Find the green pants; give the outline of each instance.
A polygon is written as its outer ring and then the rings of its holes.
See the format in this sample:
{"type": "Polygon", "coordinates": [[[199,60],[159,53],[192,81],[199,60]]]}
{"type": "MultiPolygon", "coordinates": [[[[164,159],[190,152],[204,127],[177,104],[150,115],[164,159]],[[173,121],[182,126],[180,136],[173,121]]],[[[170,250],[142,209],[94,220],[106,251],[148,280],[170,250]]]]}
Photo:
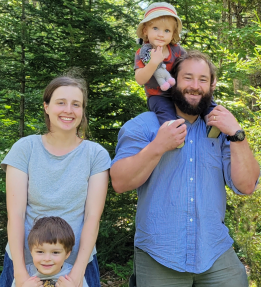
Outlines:
{"type": "Polygon", "coordinates": [[[210,269],[200,274],[185,272],[179,272],[166,267],[160,264],[151,257],[145,252],[137,248],[134,251],[134,273],[130,279],[129,287],[249,287],[245,268],[238,258],[233,248],[232,247],[218,258],[210,269]]]}

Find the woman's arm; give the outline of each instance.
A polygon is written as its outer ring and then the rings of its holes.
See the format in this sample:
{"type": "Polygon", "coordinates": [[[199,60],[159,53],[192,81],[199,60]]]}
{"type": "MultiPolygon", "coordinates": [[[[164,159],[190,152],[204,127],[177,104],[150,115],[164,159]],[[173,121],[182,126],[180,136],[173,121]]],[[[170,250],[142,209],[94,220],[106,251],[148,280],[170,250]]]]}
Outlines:
{"type": "Polygon", "coordinates": [[[26,269],[24,258],[24,238],[25,234],[24,227],[25,216],[27,201],[28,175],[22,171],[9,165],[8,164],[6,172],[6,195],[7,201],[8,223],[7,227],[8,233],[8,240],[10,247],[14,268],[14,275],[16,282],[16,287],[21,287],[26,280],[30,277],[26,269]]]}
{"type": "Polygon", "coordinates": [[[87,199],[86,199],[84,224],[81,235],[80,242],[79,251],[74,265],[69,275],[74,282],[76,287],[81,286],[82,280],[84,276],[86,267],[88,263],[90,256],[95,244],[97,238],[99,227],[99,223],[101,215],[103,211],[107,192],[108,184],[108,170],[94,175],[89,178],[88,192],[87,199]]]}

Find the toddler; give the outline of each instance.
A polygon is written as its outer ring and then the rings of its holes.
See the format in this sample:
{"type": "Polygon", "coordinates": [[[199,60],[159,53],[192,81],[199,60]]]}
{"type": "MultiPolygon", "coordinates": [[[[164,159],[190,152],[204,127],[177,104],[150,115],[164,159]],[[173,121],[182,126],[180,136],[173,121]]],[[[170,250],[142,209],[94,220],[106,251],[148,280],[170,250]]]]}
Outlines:
{"type": "MultiPolygon", "coordinates": [[[[180,39],[179,35],[180,35],[182,28],[182,23],[174,7],[166,2],[159,2],[152,4],[147,8],[143,19],[138,26],[137,31],[138,37],[143,39],[144,42],[152,45],[151,58],[149,62],[145,65],[140,56],[140,49],[136,52],[135,59],[135,78],[138,84],[145,85],[145,92],[148,99],[148,106],[151,111],[155,112],[161,126],[164,122],[177,119],[175,108],[172,101],[170,89],[165,91],[161,90],[159,85],[153,75],[162,61],[166,66],[167,71],[171,71],[174,65],[175,59],[176,59],[186,52],[178,43],[180,39]]],[[[207,126],[207,137],[218,137],[220,133],[218,128],[207,126]]],[[[211,106],[201,116],[206,118],[206,115],[211,112],[216,105],[212,98],[211,106]]],[[[169,85],[173,85],[173,82],[169,81],[169,85]]]]}
{"type": "MultiPolygon", "coordinates": [[[[28,272],[31,277],[23,284],[23,287],[42,286],[57,286],[56,281],[62,276],[68,281],[66,286],[75,286],[69,277],[67,276],[70,272],[73,266],[65,262],[65,261],[69,256],[75,243],[75,238],[74,233],[70,225],[66,221],[59,217],[52,217],[44,217],[37,220],[28,236],[28,245],[33,259],[33,263],[26,266],[28,272]],[[41,286],[40,279],[44,283],[41,286]]],[[[88,287],[86,280],[84,278],[83,287],[88,287]]],[[[15,287],[15,279],[12,285],[12,287],[15,287]]]]}

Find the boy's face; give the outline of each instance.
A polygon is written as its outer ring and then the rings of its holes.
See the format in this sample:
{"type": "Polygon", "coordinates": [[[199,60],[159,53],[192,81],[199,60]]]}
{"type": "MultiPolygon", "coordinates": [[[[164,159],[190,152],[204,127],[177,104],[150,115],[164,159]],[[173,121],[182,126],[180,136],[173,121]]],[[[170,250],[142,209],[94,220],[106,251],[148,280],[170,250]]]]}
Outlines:
{"type": "Polygon", "coordinates": [[[31,254],[33,258],[33,262],[38,271],[43,274],[52,276],[60,272],[65,260],[69,257],[70,253],[71,252],[67,253],[66,252],[62,244],[58,243],[54,244],[44,243],[41,245],[33,246],[32,251],[31,249],[31,254]]]}
{"type": "Polygon", "coordinates": [[[145,36],[148,36],[149,43],[155,48],[159,46],[163,47],[169,44],[173,38],[174,30],[176,26],[176,22],[174,18],[166,19],[161,19],[161,17],[158,18],[154,19],[153,18],[152,22],[147,24],[144,29],[143,32],[145,36]]]}

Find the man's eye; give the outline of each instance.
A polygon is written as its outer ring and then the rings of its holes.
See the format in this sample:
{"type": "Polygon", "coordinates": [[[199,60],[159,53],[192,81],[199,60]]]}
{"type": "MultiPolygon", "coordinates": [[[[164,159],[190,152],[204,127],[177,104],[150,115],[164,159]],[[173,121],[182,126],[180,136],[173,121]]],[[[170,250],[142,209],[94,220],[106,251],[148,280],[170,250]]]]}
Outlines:
{"type": "Polygon", "coordinates": [[[191,80],[191,77],[185,77],[186,80],[191,80]]]}
{"type": "Polygon", "coordinates": [[[65,103],[63,102],[58,102],[59,105],[63,105],[65,103]]]}
{"type": "Polygon", "coordinates": [[[205,82],[204,83],[208,81],[205,79],[201,79],[201,82],[205,82]]]}

